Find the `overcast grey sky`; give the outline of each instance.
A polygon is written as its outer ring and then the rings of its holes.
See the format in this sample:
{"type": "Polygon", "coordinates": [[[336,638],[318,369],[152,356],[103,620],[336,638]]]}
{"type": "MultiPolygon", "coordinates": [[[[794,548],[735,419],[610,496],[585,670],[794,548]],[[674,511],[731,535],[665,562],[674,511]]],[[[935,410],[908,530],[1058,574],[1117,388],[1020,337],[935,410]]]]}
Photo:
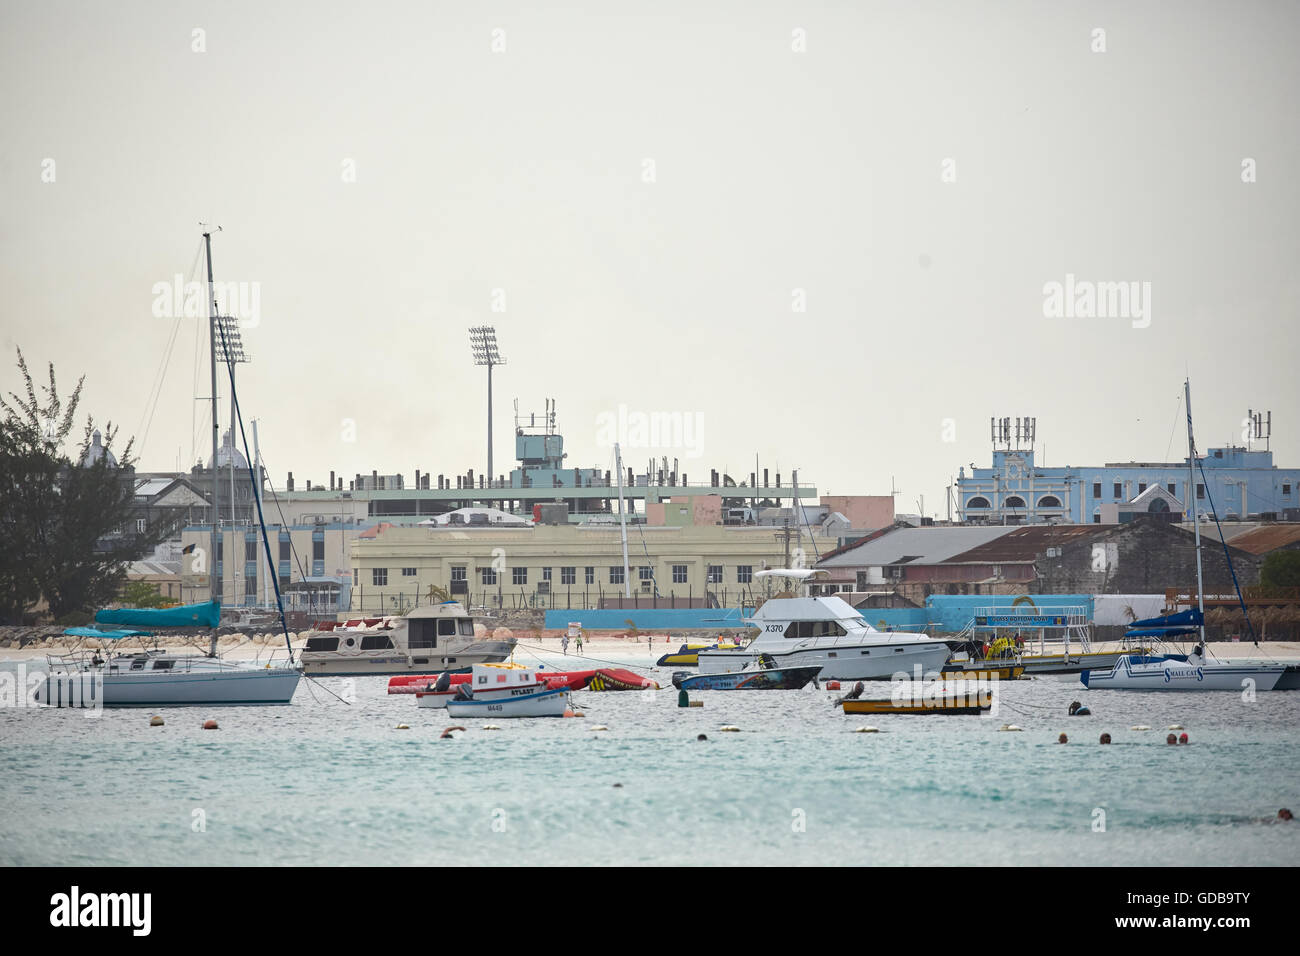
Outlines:
{"type": "MultiPolygon", "coordinates": [[[[694,482],[714,467],[747,476],[754,460],[835,493],[887,493],[895,480],[901,511],[944,512],[943,489],[960,464],[988,463],[990,416],[1036,415],[1047,464],[1176,459],[1186,452],[1177,400],[1190,372],[1200,447],[1238,440],[1247,408],[1272,409],[1278,464],[1300,465],[1298,376],[1298,6],[1290,3],[523,3],[5,3],[0,34],[1,389],[15,389],[14,345],[37,367],[52,359],[66,386],[85,372],[84,408],[140,436],[175,319],[154,316],[155,284],[191,273],[203,220],[225,227],[213,242],[217,278],[257,290],[260,312],[243,337],[254,362],[240,370],[244,416],[259,418],[263,452],[277,484],[361,471],[454,473],[484,467],[485,373],[471,364],[466,326],[495,323],[508,364],[496,372],[496,472],[512,467],[511,399],[530,410],[555,397],[571,466],[611,467],[600,424],[618,411],[690,415],[694,432],[674,448],[624,450],[634,468],[653,453],[679,457],[694,482]],[[1044,286],[1084,281],[1151,283],[1140,316],[1046,315],[1044,286]]],[[[195,368],[200,320],[182,318],[139,467],[189,467],[208,439],[192,397],[208,394],[206,358],[195,368]]]]}

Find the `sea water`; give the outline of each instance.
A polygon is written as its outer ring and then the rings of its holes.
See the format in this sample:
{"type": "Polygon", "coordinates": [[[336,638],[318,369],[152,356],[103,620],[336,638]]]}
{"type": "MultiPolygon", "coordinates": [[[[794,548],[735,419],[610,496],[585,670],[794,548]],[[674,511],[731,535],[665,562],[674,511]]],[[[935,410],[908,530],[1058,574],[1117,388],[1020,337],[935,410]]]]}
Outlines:
{"type": "MultiPolygon", "coordinates": [[[[0,707],[0,863],[21,865],[442,864],[906,864],[1289,865],[1300,859],[1300,823],[1268,823],[1281,806],[1300,809],[1300,780],[1295,757],[1300,691],[1258,694],[1095,691],[1055,678],[1000,683],[994,716],[845,716],[828,690],[694,693],[701,708],[680,708],[667,672],[641,667],[667,688],[661,691],[574,694],[583,718],[557,719],[456,721],[443,711],[418,709],[413,695],[386,695],[386,677],[302,681],[290,707],[159,708],[166,725],[150,727],[151,710],[110,710],[91,718],[82,711],[0,707]],[[1169,724],[1185,726],[1189,745],[1166,745],[1169,724]],[[1092,707],[1092,717],[1067,717],[1067,707],[1076,698],[1092,707]],[[459,723],[467,729],[443,740],[443,729],[459,723]],[[209,716],[220,730],[200,729],[209,716]]],[[[868,684],[868,696],[889,696],[889,683],[868,684]]],[[[556,655],[552,664],[584,665],[556,655]]]]}

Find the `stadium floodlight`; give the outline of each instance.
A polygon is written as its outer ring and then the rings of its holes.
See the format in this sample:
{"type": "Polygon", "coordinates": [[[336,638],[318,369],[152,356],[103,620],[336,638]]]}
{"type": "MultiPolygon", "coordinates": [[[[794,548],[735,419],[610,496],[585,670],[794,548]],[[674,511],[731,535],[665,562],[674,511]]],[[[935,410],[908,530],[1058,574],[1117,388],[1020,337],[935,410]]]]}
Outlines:
{"type": "Polygon", "coordinates": [[[506,364],[499,351],[495,328],[491,326],[478,326],[469,328],[471,346],[475,364],[481,366],[486,366],[488,370],[487,387],[487,470],[486,477],[489,488],[493,479],[493,451],[492,430],[493,418],[492,395],[492,368],[497,365],[506,364]]]}

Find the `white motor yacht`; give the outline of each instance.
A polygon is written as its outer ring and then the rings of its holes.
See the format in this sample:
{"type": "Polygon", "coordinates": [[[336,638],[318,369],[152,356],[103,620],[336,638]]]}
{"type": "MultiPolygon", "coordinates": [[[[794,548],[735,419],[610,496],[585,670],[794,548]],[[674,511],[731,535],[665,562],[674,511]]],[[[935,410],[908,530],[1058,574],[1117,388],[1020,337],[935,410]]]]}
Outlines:
{"type": "MultiPolygon", "coordinates": [[[[699,650],[699,674],[705,675],[737,672],[764,654],[771,656],[777,668],[820,666],[819,680],[854,680],[889,679],[901,671],[911,676],[919,666],[922,673],[940,672],[950,653],[948,643],[919,633],[877,630],[843,599],[833,596],[776,597],[765,601],[745,623],[760,630],[758,636],[741,648],[730,650],[713,648],[699,650]]],[[[755,577],[771,576],[789,578],[805,585],[818,571],[781,569],[758,572],[755,577]]]]}
{"type": "Polygon", "coordinates": [[[318,627],[309,636],[300,658],[306,674],[334,676],[394,675],[435,671],[466,671],[475,664],[498,663],[508,659],[516,643],[514,639],[500,640],[476,638],[473,618],[459,602],[446,602],[412,609],[406,616],[356,620],[318,627]]]}

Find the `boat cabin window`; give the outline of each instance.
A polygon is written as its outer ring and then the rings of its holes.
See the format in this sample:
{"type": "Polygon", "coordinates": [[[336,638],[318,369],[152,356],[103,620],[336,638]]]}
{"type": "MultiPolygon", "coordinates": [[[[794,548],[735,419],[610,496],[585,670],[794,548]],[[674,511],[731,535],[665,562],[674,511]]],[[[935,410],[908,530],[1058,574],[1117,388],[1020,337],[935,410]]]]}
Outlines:
{"type": "Polygon", "coordinates": [[[338,636],[329,636],[327,637],[312,637],[308,639],[305,648],[306,651],[337,651],[339,642],[338,636]]]}
{"type": "Polygon", "coordinates": [[[789,638],[836,637],[845,635],[846,631],[837,621],[798,621],[791,624],[787,629],[785,636],[789,638]]]}
{"type": "Polygon", "coordinates": [[[145,661],[141,659],[137,659],[132,661],[130,668],[132,670],[143,670],[145,661]]]}
{"type": "Polygon", "coordinates": [[[437,620],[415,618],[408,621],[408,647],[413,648],[433,648],[437,646],[437,620]]]}
{"type": "Polygon", "coordinates": [[[458,619],[458,626],[460,635],[465,636],[473,637],[474,633],[473,622],[469,619],[458,619]]]}
{"type": "Polygon", "coordinates": [[[371,635],[362,637],[361,646],[361,650],[368,650],[389,649],[393,647],[391,640],[385,635],[371,635]]]}
{"type": "Polygon", "coordinates": [[[438,619],[438,634],[441,636],[455,636],[456,632],[456,620],[449,618],[438,619]]]}
{"type": "Polygon", "coordinates": [[[171,670],[175,661],[168,660],[154,660],[152,670],[171,670]]]}

